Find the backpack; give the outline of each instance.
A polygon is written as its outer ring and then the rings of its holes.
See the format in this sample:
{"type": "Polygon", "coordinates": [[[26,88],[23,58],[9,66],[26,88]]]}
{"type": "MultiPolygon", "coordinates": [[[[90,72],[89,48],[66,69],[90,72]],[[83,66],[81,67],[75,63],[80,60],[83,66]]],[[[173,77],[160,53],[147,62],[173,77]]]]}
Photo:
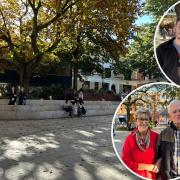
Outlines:
{"type": "Polygon", "coordinates": [[[81,111],[84,116],[86,113],[86,111],[84,107],[82,105],[82,107],[81,111]]]}

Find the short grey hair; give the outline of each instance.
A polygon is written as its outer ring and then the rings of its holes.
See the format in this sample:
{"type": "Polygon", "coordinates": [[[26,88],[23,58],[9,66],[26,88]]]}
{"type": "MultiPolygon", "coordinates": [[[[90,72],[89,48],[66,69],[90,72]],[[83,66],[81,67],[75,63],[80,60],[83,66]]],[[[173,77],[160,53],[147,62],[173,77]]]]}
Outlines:
{"type": "Polygon", "coordinates": [[[167,108],[168,109],[168,113],[170,113],[170,109],[173,104],[180,104],[180,100],[175,100],[171,101],[167,108]]]}
{"type": "Polygon", "coordinates": [[[141,114],[146,114],[150,120],[151,114],[151,113],[149,109],[138,109],[136,112],[136,118],[141,114]]]}

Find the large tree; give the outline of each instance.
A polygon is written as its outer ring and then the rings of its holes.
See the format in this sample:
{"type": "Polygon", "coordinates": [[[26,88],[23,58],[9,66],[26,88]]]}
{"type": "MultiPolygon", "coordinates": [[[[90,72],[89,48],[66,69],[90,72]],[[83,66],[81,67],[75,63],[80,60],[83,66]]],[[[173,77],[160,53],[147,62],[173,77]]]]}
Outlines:
{"type": "Polygon", "coordinates": [[[169,99],[167,99],[167,98],[170,94],[174,92],[173,89],[175,87],[165,84],[153,84],[155,85],[147,86],[146,86],[136,91],[127,98],[123,103],[124,106],[125,104],[127,115],[127,120],[129,123],[130,119],[130,111],[133,105],[134,106],[138,106],[140,103],[142,107],[143,104],[150,105],[152,111],[154,109],[152,108],[158,105],[164,106],[168,102],[169,104],[169,99]],[[166,94],[166,99],[163,101],[158,101],[158,99],[155,99],[156,94],[157,96],[163,96],[163,95],[165,96],[166,94]],[[168,88],[168,92],[167,90],[168,88]]]}
{"type": "Polygon", "coordinates": [[[122,74],[124,75],[124,79],[127,80],[131,80],[131,78],[133,71],[137,70],[136,69],[135,67],[136,61],[135,59],[131,59],[127,58],[127,53],[125,58],[122,57],[122,59],[121,57],[119,61],[113,61],[113,65],[112,68],[115,74],[122,74]]]}
{"type": "Polygon", "coordinates": [[[141,27],[138,27],[137,33],[135,37],[134,35],[134,39],[129,48],[128,54],[126,55],[126,59],[129,61],[136,60],[136,61],[133,66],[134,68],[140,70],[138,71],[144,75],[144,77],[148,77],[150,79],[158,78],[163,77],[159,69],[154,56],[154,48],[153,41],[155,29],[155,25],[153,23],[151,24],[142,25],[141,27]]]}
{"type": "Polygon", "coordinates": [[[161,78],[163,78],[163,76],[161,72],[160,72],[154,56],[153,39],[155,30],[155,26],[153,22],[152,24],[147,24],[136,27],[136,33],[134,33],[133,37],[129,46],[128,47],[128,51],[125,55],[121,60],[120,62],[115,62],[114,66],[115,71],[124,74],[126,80],[131,78],[131,73],[138,70],[139,72],[143,74],[144,78],[147,77],[150,79],[161,78]]]}
{"type": "Polygon", "coordinates": [[[94,29],[97,33],[97,37],[104,35],[100,33],[110,32],[117,37],[117,39],[121,52],[123,52],[127,45],[130,32],[133,28],[133,23],[140,8],[138,0],[134,0],[130,1],[126,0],[97,0],[52,0],[17,0],[13,1],[9,0],[1,0],[0,9],[0,67],[4,69],[11,69],[16,70],[20,78],[20,85],[28,89],[29,81],[32,75],[44,62],[59,61],[58,55],[58,51],[73,52],[74,59],[78,59],[76,53],[79,49],[78,40],[83,31],[84,33],[87,27],[94,29]]]}

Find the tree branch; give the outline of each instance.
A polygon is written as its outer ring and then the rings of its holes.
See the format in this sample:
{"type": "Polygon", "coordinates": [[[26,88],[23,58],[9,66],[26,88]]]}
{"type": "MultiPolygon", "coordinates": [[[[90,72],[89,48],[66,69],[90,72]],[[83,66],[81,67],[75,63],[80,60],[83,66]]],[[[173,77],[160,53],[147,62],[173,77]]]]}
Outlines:
{"type": "Polygon", "coordinates": [[[35,7],[35,1],[33,1],[33,5],[30,1],[31,0],[27,0],[31,3],[31,6],[33,10],[34,15],[33,20],[33,28],[31,36],[31,45],[33,50],[35,54],[39,52],[39,50],[37,46],[37,43],[38,29],[37,19],[38,15],[38,11],[41,6],[41,0],[38,1],[38,5],[39,6],[35,7]]]}
{"type": "Polygon", "coordinates": [[[31,0],[28,0],[28,2],[32,9],[36,8],[34,7],[34,3],[31,2],[31,0]]]}
{"type": "Polygon", "coordinates": [[[5,41],[8,45],[11,50],[13,50],[14,45],[13,44],[11,41],[11,40],[6,33],[8,32],[4,32],[1,28],[0,30],[0,39],[5,41]]]}
{"type": "Polygon", "coordinates": [[[36,9],[39,10],[39,9],[42,5],[41,0],[39,0],[38,5],[36,9]]]}
{"type": "Polygon", "coordinates": [[[37,27],[37,14],[38,13],[34,12],[33,23],[33,30],[31,36],[31,45],[33,50],[35,54],[39,51],[37,45],[37,34],[38,36],[37,27]]]}
{"type": "Polygon", "coordinates": [[[66,5],[68,4],[69,0],[67,0],[61,11],[62,12],[57,13],[56,16],[55,16],[50,20],[47,22],[43,24],[38,26],[38,32],[45,28],[46,28],[50,25],[58,20],[66,11],[74,5],[75,5],[75,3],[71,3],[70,5],[65,8],[66,5]]]}
{"type": "Polygon", "coordinates": [[[6,59],[1,58],[0,61],[0,68],[10,70],[15,70],[16,68],[13,63],[14,62],[9,61],[6,59]]]}
{"type": "Polygon", "coordinates": [[[140,100],[146,103],[150,103],[149,102],[141,98],[137,98],[131,102],[124,102],[123,104],[126,106],[130,106],[134,104],[139,100],[140,100]]]}
{"type": "Polygon", "coordinates": [[[28,2],[26,2],[28,1],[24,2],[21,0],[21,3],[24,4],[25,8],[25,12],[20,16],[19,20],[20,24],[19,28],[20,32],[20,36],[21,36],[23,32],[22,23],[23,16],[24,18],[28,11],[28,2]]]}
{"type": "Polygon", "coordinates": [[[2,10],[2,6],[0,6],[0,13],[2,17],[5,29],[6,30],[0,29],[0,33],[2,33],[2,36],[0,38],[1,38],[8,43],[9,46],[11,50],[14,48],[14,44],[12,42],[9,30],[8,30],[5,17],[3,11],[2,10]]]}

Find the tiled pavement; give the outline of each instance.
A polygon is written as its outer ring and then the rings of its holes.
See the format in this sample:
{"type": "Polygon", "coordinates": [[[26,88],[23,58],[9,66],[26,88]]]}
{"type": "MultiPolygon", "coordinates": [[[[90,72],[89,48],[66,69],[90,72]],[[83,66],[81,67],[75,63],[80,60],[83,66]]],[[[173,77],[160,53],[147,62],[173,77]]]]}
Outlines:
{"type": "Polygon", "coordinates": [[[41,120],[31,121],[33,120],[25,121],[0,121],[0,180],[62,180],[130,180],[138,179],[123,167],[115,155],[112,145],[110,132],[112,116],[96,116],[92,117],[72,118],[41,120]]]}

